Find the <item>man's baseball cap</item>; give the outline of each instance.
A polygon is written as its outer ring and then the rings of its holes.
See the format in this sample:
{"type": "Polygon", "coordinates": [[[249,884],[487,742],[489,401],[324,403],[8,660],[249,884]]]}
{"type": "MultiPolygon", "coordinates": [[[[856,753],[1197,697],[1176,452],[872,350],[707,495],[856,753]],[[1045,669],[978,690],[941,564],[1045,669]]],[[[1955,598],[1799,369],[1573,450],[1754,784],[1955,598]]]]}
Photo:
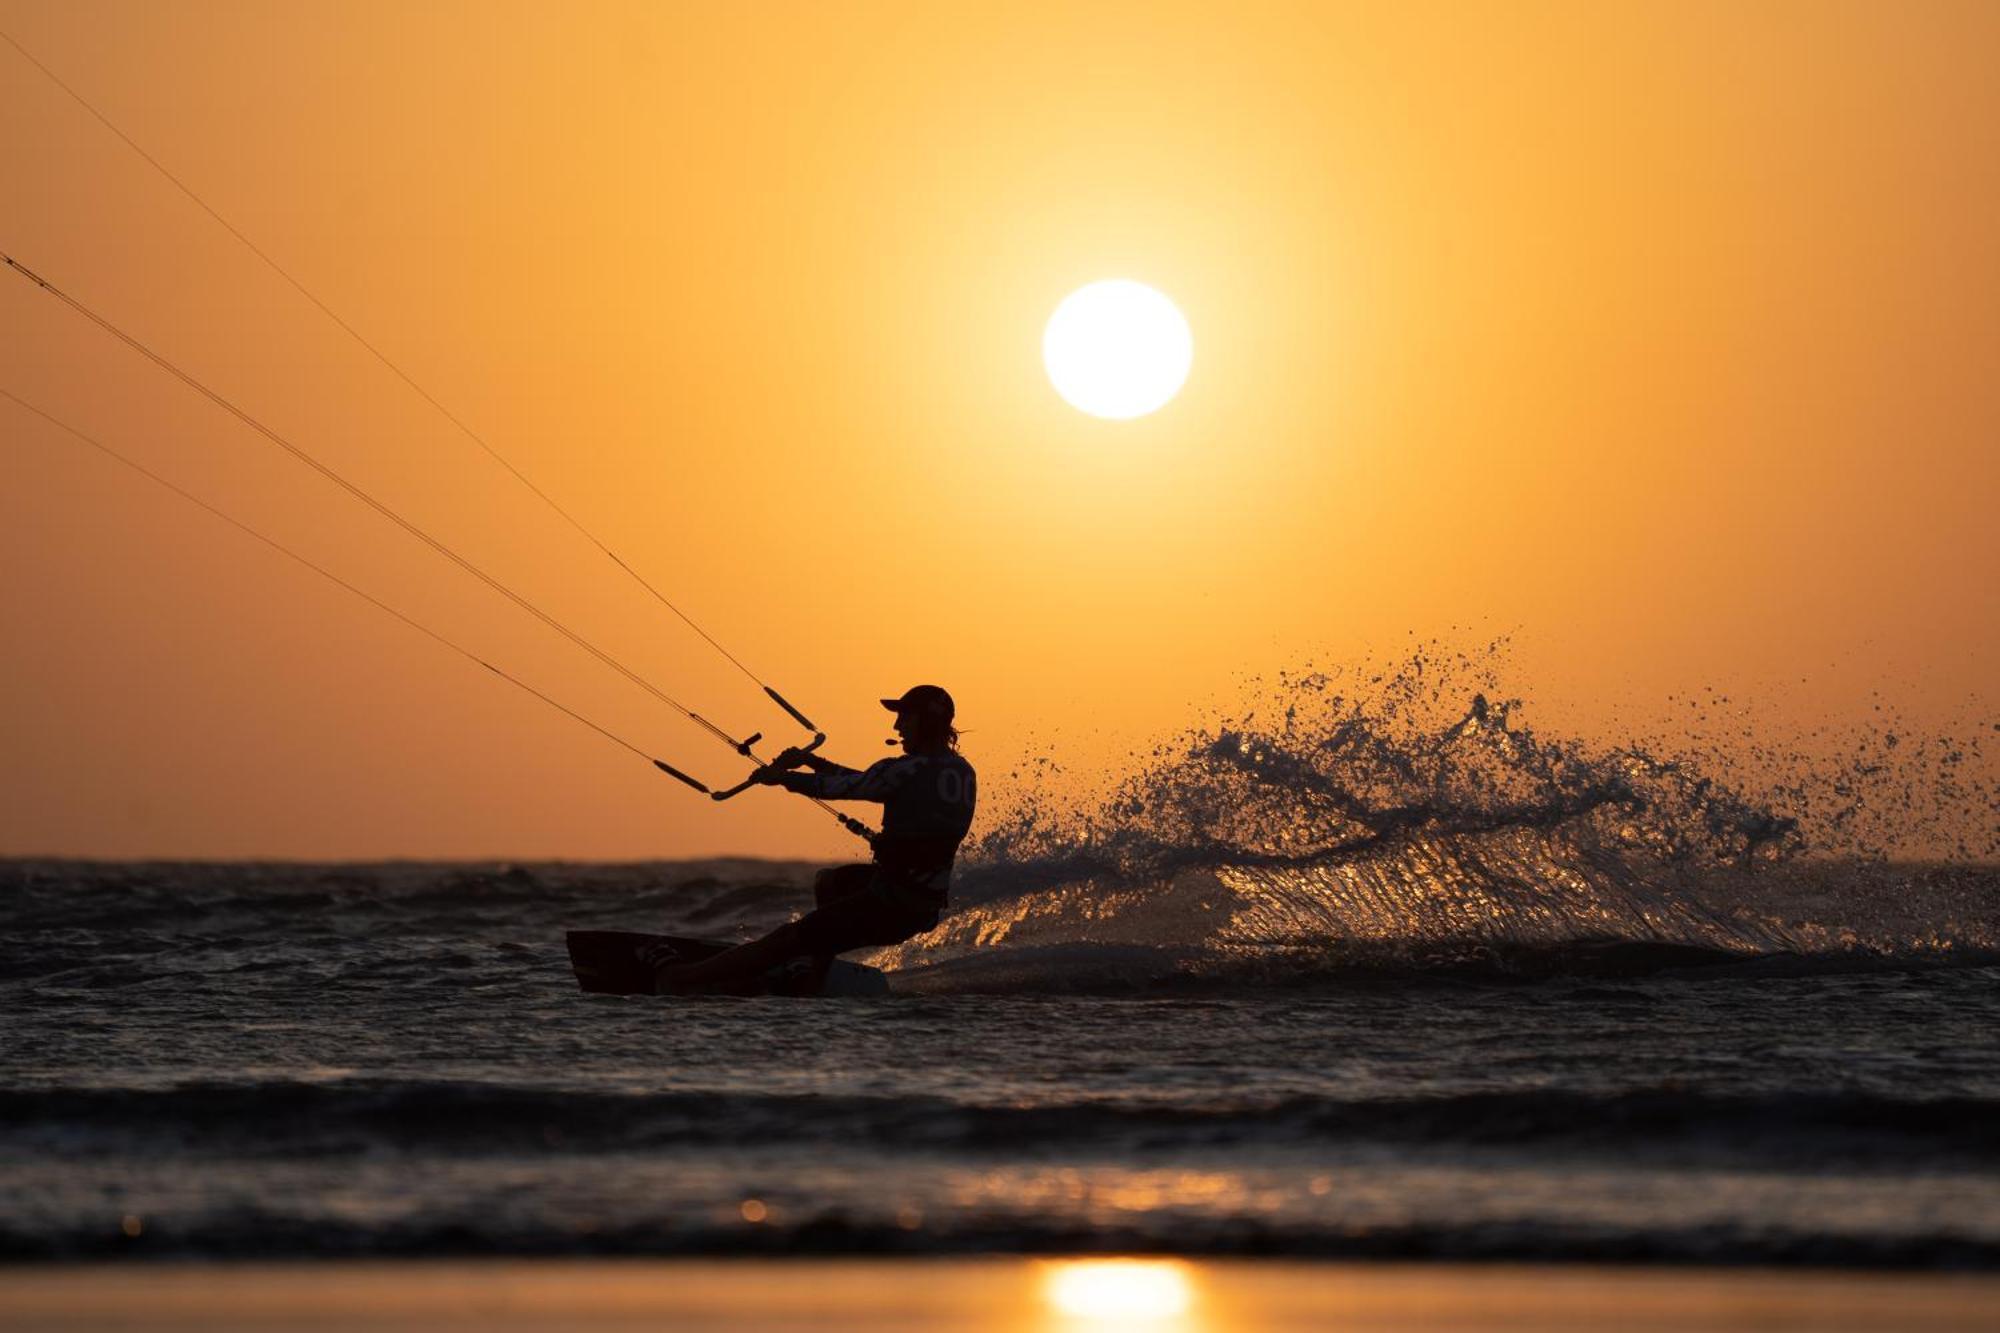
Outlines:
{"type": "Polygon", "coordinates": [[[926,684],[913,687],[897,698],[885,698],[880,701],[884,708],[899,715],[907,711],[913,711],[924,717],[947,723],[951,722],[955,716],[955,704],[949,693],[939,686],[926,684]]]}

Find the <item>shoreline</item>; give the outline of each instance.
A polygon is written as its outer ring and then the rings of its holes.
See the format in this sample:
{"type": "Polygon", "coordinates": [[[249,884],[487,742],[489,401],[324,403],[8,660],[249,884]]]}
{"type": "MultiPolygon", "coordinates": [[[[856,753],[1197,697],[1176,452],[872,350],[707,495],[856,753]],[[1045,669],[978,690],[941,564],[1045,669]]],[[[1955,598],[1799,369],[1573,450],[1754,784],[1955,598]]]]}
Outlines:
{"type": "Polygon", "coordinates": [[[2000,1302],[2000,1273],[1854,1273],[1825,1270],[1267,1260],[1110,1258],[561,1260],[105,1263],[8,1267],[0,1289],[0,1324],[12,1330],[128,1329],[172,1333],[303,1324],[320,1330],[450,1328],[514,1330],[697,1327],[764,1333],[832,1327],[882,1329],[948,1327],[986,1333],[1128,1329],[1204,1333],[1337,1327],[1349,1333],[1619,1329],[1728,1333],[1795,1328],[1831,1333],[1985,1329],[2000,1302]]]}

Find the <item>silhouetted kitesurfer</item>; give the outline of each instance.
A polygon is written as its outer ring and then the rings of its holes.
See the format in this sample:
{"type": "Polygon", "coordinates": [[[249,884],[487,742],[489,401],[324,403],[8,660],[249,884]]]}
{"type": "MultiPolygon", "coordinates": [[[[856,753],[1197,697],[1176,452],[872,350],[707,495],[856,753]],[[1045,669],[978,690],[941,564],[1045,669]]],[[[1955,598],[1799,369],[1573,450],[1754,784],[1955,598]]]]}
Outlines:
{"type": "Polygon", "coordinates": [[[957,750],[954,700],[941,686],[921,685],[881,704],[896,715],[895,726],[904,754],[856,771],[796,748],[785,751],[754,775],[754,781],[818,799],[874,801],[884,805],[881,831],[873,838],[873,861],[822,870],[814,880],[815,910],[757,940],[698,963],[661,968],[656,976],[660,993],[721,992],[757,987],[763,973],[790,960],[805,959],[823,976],[835,956],[856,949],[898,944],[934,927],[945,904],[956,850],[968,831],[976,803],[976,774],[957,750]]]}

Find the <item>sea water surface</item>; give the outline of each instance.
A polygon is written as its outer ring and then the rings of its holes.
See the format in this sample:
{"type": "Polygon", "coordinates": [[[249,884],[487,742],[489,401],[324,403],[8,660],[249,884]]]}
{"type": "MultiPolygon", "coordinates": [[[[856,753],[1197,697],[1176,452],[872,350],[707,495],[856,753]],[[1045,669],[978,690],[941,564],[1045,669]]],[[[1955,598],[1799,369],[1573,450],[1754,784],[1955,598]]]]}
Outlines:
{"type": "Polygon", "coordinates": [[[0,1256],[10,1258],[1101,1252],[1996,1267],[2000,1254],[2000,826],[1975,737],[1965,742],[1881,732],[1830,771],[1790,768],[1755,795],[1692,759],[1539,737],[1483,694],[1436,713],[1440,673],[1420,660],[1364,692],[1310,676],[1267,718],[1198,726],[1089,799],[1037,799],[1035,772],[984,773],[988,805],[938,930],[868,959],[890,971],[895,994],[863,1001],[585,996],[569,974],[563,930],[610,927],[746,939],[805,908],[814,867],[798,863],[231,865],[0,861],[0,1256]],[[1898,859],[1893,839],[1915,830],[1944,858],[1898,859]]]}
{"type": "Polygon", "coordinates": [[[1207,979],[1170,964],[1141,981],[1130,946],[1025,952],[1009,975],[940,960],[898,978],[906,994],[865,1002],[586,997],[568,975],[562,928],[629,926],[735,937],[780,920],[805,903],[809,867],[739,862],[612,867],[95,865],[15,862],[0,870],[6,1025],[0,1040],[0,1253],[10,1257],[1147,1250],[1177,1252],[1989,1265],[2000,1259],[2000,967],[1850,957],[1844,966],[1678,959],[1664,972],[1579,952],[1577,975],[1508,976],[1489,970],[1207,979]]]}

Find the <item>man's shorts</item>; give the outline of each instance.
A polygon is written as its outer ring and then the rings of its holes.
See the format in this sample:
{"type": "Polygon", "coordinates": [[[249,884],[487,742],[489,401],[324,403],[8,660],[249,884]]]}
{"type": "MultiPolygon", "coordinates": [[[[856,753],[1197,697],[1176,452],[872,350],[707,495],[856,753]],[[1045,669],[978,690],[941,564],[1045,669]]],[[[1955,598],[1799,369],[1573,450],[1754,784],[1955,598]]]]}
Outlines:
{"type": "Polygon", "coordinates": [[[936,926],[937,910],[922,911],[895,901],[882,885],[874,864],[855,864],[822,871],[816,876],[814,889],[817,906],[797,923],[799,938],[810,954],[826,957],[866,947],[879,947],[901,943],[936,926]]]}

